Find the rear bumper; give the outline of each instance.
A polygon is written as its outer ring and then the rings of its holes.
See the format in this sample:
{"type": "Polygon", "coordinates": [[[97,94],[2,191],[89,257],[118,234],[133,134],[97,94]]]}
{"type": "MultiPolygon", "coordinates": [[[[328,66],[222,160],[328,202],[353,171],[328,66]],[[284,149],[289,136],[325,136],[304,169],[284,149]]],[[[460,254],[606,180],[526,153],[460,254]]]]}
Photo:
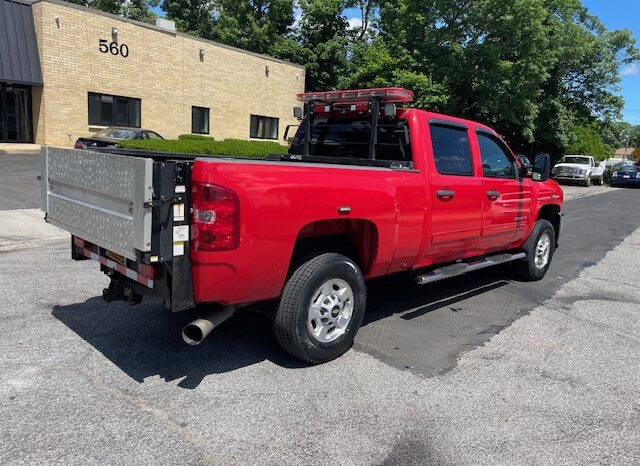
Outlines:
{"type": "Polygon", "coordinates": [[[103,249],[78,237],[72,236],[72,258],[78,260],[86,258],[99,262],[108,272],[118,273],[124,278],[131,280],[151,289],[155,289],[155,271],[154,267],[144,264],[139,265],[132,261],[123,258],[120,263],[106,256],[107,252],[103,249]]]}
{"type": "Polygon", "coordinates": [[[640,187],[640,179],[636,178],[632,178],[626,179],[618,177],[616,178],[612,178],[611,182],[611,186],[613,187],[617,186],[618,187],[640,187]]]}

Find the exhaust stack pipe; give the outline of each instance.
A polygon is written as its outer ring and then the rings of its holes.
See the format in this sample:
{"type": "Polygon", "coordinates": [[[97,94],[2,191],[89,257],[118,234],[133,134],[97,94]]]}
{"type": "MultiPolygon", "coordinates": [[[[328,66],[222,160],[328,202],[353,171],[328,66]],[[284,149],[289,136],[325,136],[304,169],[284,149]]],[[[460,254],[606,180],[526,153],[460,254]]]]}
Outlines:
{"type": "Polygon", "coordinates": [[[195,320],[184,327],[182,331],[183,340],[189,345],[194,346],[199,345],[213,330],[215,328],[233,316],[235,312],[235,306],[226,306],[220,311],[211,311],[201,318],[195,320]]]}

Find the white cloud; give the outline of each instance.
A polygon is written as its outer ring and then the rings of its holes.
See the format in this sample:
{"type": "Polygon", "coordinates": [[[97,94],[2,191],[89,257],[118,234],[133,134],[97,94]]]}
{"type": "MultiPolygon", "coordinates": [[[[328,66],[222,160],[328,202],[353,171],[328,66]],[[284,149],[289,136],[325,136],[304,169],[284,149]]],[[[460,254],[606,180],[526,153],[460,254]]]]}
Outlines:
{"type": "Polygon", "coordinates": [[[357,17],[353,17],[348,19],[349,28],[352,29],[360,28],[362,26],[362,22],[361,18],[357,17]]]}
{"type": "Polygon", "coordinates": [[[623,67],[621,70],[621,76],[625,76],[638,75],[640,72],[640,65],[636,64],[637,63],[633,63],[623,67]]]}

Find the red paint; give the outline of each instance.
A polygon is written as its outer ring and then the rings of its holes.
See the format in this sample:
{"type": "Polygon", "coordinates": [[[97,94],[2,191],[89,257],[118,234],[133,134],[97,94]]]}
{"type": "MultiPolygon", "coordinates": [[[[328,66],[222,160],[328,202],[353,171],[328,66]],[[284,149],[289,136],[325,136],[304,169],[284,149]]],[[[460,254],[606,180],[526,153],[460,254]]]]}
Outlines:
{"type": "Polygon", "coordinates": [[[333,232],[339,228],[351,238],[356,238],[365,274],[368,278],[522,246],[532,229],[541,207],[547,204],[562,205],[562,191],[554,181],[536,182],[527,177],[518,181],[483,177],[481,157],[475,129],[480,128],[493,132],[488,127],[474,122],[415,109],[399,110],[399,117],[408,119],[415,171],[362,167],[283,162],[199,159],[194,163],[192,177],[195,182],[209,184],[235,193],[239,240],[236,248],[225,250],[210,250],[194,247],[192,251],[195,302],[245,303],[277,298],[285,282],[296,240],[300,237],[310,237],[333,232]],[[442,176],[436,171],[430,137],[429,120],[435,118],[466,125],[473,158],[473,176],[442,176]],[[439,199],[436,192],[444,189],[455,191],[454,199],[439,199]],[[491,200],[486,193],[492,190],[501,192],[499,199],[491,200]],[[350,213],[339,213],[338,207],[350,207],[350,213]]]}

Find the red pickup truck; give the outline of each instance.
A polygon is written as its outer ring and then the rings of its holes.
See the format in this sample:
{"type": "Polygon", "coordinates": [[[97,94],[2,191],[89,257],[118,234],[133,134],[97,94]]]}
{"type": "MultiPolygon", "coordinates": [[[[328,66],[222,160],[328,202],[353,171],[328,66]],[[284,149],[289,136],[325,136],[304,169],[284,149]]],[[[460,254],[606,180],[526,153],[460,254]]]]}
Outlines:
{"type": "Polygon", "coordinates": [[[337,357],[350,348],[366,309],[366,279],[409,270],[420,285],[501,263],[513,262],[515,272],[526,281],[543,278],[551,262],[561,229],[563,191],[549,178],[550,158],[545,154],[538,155],[529,173],[497,133],[481,123],[401,106],[412,100],[412,92],[397,87],[299,94],[304,107],[295,110],[301,121],[291,140],[288,155],[277,154],[262,160],[203,157],[124,150],[87,151],[43,148],[44,209],[47,221],[72,232],[72,258],[97,260],[112,282],[102,293],[106,301],[123,300],[135,304],[146,294],[159,295],[173,312],[197,308],[203,315],[183,329],[184,340],[193,345],[202,341],[214,327],[232,315],[236,309],[257,302],[272,301],[274,332],[283,349],[303,360],[317,364],[337,357]]]}

